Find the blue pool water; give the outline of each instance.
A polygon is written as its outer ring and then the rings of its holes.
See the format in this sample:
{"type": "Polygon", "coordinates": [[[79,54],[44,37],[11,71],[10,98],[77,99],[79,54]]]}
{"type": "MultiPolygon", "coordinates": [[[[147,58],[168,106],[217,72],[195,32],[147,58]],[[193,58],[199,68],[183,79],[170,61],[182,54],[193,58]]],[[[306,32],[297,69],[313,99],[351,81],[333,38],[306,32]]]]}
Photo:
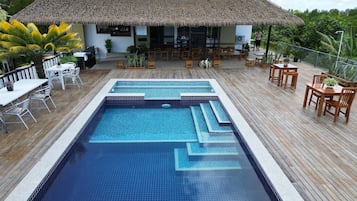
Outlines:
{"type": "Polygon", "coordinates": [[[108,108],[103,115],[101,120],[88,141],[93,142],[128,142],[132,141],[137,142],[156,142],[167,141],[171,142],[178,141],[184,142],[193,141],[197,141],[194,125],[191,116],[191,110],[187,108],[113,108],[108,108]]]}
{"type": "Polygon", "coordinates": [[[153,99],[157,98],[166,99],[179,99],[181,93],[214,93],[214,90],[208,81],[149,81],[134,81],[136,82],[128,81],[117,81],[110,91],[110,93],[144,93],[146,99],[153,99]]]}
{"type": "Polygon", "coordinates": [[[213,115],[213,112],[203,112],[199,111],[208,109],[201,104],[211,104],[207,101],[194,101],[189,104],[178,101],[165,102],[152,104],[152,101],[145,101],[138,104],[128,105],[127,103],[105,104],[98,111],[69,152],[44,184],[42,189],[35,195],[33,200],[77,200],[113,200],[138,201],[145,200],[192,201],[203,200],[207,201],[228,200],[248,200],[252,201],[277,200],[274,194],[258,171],[239,136],[232,126],[226,123],[220,128],[224,130],[210,136],[208,129],[204,122],[206,118],[214,118],[213,116],[203,117],[205,113],[213,115]],[[161,104],[171,104],[170,108],[162,108],[161,104]],[[205,140],[203,144],[199,142],[201,138],[205,140]]]}

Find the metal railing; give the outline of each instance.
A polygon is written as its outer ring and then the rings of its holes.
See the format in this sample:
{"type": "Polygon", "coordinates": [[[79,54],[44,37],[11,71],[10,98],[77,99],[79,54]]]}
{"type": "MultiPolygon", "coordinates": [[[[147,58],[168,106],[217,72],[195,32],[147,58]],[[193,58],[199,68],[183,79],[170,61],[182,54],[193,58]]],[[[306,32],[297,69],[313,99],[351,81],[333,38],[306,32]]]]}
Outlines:
{"type": "MultiPolygon", "coordinates": [[[[290,44],[284,44],[291,47],[289,48],[294,52],[299,52],[299,55],[297,56],[298,60],[312,65],[316,67],[320,67],[326,69],[326,71],[337,64],[338,67],[342,68],[346,67],[353,68],[357,74],[357,62],[356,60],[339,57],[337,62],[336,63],[337,57],[338,56],[318,51],[290,44]]],[[[357,81],[357,77],[356,76],[355,81],[357,81]]]]}

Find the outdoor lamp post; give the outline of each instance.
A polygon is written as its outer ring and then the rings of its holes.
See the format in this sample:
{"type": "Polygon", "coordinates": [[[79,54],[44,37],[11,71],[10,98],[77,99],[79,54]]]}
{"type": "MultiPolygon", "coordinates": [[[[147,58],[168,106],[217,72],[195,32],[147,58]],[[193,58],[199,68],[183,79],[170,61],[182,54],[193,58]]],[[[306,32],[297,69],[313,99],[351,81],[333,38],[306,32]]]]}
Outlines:
{"type": "Polygon", "coordinates": [[[342,33],[341,36],[339,46],[338,52],[336,60],[335,67],[337,67],[337,65],[340,53],[341,49],[342,43],[344,32],[345,31],[336,31],[335,34],[342,33]]]}

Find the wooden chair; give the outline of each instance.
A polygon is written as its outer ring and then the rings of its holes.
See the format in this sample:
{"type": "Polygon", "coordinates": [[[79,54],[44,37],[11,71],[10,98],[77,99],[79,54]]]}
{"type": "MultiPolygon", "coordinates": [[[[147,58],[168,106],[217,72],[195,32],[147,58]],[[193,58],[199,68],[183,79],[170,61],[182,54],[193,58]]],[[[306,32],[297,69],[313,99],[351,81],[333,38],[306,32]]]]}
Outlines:
{"type": "Polygon", "coordinates": [[[156,59],[156,52],[153,50],[149,50],[148,53],[148,59],[156,59]]]}
{"type": "Polygon", "coordinates": [[[165,60],[168,61],[169,59],[169,51],[167,49],[163,49],[159,52],[161,52],[161,60],[165,60]]]}
{"type": "Polygon", "coordinates": [[[255,59],[251,58],[246,58],[246,63],[244,64],[248,67],[254,67],[255,65],[255,59]]]}
{"type": "Polygon", "coordinates": [[[198,60],[198,61],[202,59],[202,56],[201,49],[197,48],[192,48],[192,59],[194,60],[198,60]]]}
{"type": "MultiPolygon", "coordinates": [[[[311,102],[315,103],[315,110],[317,110],[317,107],[319,103],[321,96],[318,92],[315,92],[313,91],[310,96],[308,105],[309,104],[310,106],[311,102]],[[315,96],[315,100],[314,98],[315,96]]],[[[326,75],[318,74],[317,75],[313,75],[312,85],[313,84],[323,84],[323,80],[327,77],[326,75]]],[[[330,97],[326,97],[331,99],[333,98],[331,95],[330,97]]]]}
{"type": "Polygon", "coordinates": [[[270,65],[269,77],[269,81],[270,79],[273,84],[274,80],[278,80],[278,78],[279,77],[275,76],[275,71],[276,69],[274,65],[270,65]]]}
{"type": "Polygon", "coordinates": [[[290,76],[292,77],[291,80],[291,85],[290,85],[292,89],[296,89],[297,82],[298,76],[298,72],[294,71],[284,71],[283,73],[283,77],[285,77],[284,85],[284,89],[286,89],[288,80],[290,76]]]}
{"type": "Polygon", "coordinates": [[[125,68],[124,61],[120,60],[116,62],[116,69],[124,69],[125,68]]]}
{"type": "Polygon", "coordinates": [[[190,50],[183,50],[182,53],[182,58],[183,60],[187,60],[191,59],[191,54],[190,50]]]}
{"type": "Polygon", "coordinates": [[[324,114],[325,116],[326,112],[331,114],[334,115],[334,122],[336,122],[337,118],[339,115],[339,113],[343,113],[345,115],[346,119],[346,124],[348,123],[351,106],[353,102],[357,89],[357,87],[344,87],[342,90],[341,94],[339,96],[338,100],[332,100],[334,99],[328,100],[327,99],[324,110],[324,114]],[[329,110],[332,106],[333,107],[335,108],[333,112],[329,110]],[[345,111],[342,111],[343,108],[345,108],[345,111]]]}
{"type": "Polygon", "coordinates": [[[171,60],[179,60],[180,58],[180,49],[176,48],[173,48],[171,51],[171,60]]]}
{"type": "Polygon", "coordinates": [[[148,69],[155,69],[156,67],[155,60],[148,60],[148,69]]]}
{"type": "Polygon", "coordinates": [[[193,60],[191,59],[186,59],[185,62],[185,68],[192,68],[193,66],[193,60]]]}

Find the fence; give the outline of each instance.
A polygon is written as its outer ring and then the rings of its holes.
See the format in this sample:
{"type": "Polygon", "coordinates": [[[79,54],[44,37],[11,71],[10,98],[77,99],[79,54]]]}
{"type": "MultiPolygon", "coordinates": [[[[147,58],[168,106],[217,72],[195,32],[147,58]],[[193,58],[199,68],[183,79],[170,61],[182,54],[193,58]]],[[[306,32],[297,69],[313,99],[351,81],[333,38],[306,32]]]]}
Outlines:
{"type": "MultiPolygon", "coordinates": [[[[326,72],[330,67],[334,67],[336,65],[343,68],[344,67],[353,67],[356,72],[357,72],[357,61],[352,59],[348,59],[341,57],[339,57],[337,62],[337,57],[336,55],[332,55],[328,53],[321,52],[314,50],[302,47],[289,44],[284,44],[291,47],[290,48],[294,53],[299,52],[298,56],[296,56],[298,60],[308,63],[316,67],[326,68],[326,72]]],[[[357,82],[357,77],[355,79],[357,82]]]]}
{"type": "Polygon", "coordinates": [[[0,75],[0,88],[4,87],[6,82],[11,81],[11,82],[15,82],[22,79],[37,79],[38,77],[38,73],[37,75],[36,67],[33,65],[31,64],[29,65],[17,68],[14,70],[9,72],[2,75],[0,75]]]}

